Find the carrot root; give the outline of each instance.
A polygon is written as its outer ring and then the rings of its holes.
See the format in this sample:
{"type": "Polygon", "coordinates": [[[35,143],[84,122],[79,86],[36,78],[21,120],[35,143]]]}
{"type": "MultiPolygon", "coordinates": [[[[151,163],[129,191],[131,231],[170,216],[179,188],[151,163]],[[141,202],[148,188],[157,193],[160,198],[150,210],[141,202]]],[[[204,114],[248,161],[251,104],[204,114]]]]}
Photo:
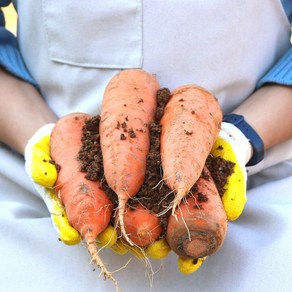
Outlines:
{"type": "Polygon", "coordinates": [[[177,210],[177,208],[180,204],[182,200],[186,195],[189,191],[190,190],[183,189],[179,189],[173,201],[172,209],[172,213],[171,215],[175,217],[177,221],[176,208],[177,210]]]}
{"type": "Polygon", "coordinates": [[[119,203],[118,210],[118,216],[121,232],[126,241],[132,246],[134,245],[126,233],[123,216],[125,211],[127,200],[136,195],[144,181],[146,169],[146,160],[150,146],[149,123],[154,120],[154,116],[157,104],[156,99],[156,95],[157,91],[160,87],[158,82],[152,74],[140,69],[128,69],[120,72],[112,78],[105,89],[101,111],[100,134],[100,140],[103,157],[104,175],[109,186],[117,195],[119,203]]]}
{"type": "Polygon", "coordinates": [[[124,215],[126,207],[126,202],[125,200],[121,200],[119,201],[118,214],[118,222],[120,229],[121,235],[123,236],[127,243],[131,245],[131,246],[135,246],[135,245],[131,239],[129,237],[127,233],[125,228],[124,215]]]}
{"type": "Polygon", "coordinates": [[[86,240],[88,250],[92,258],[92,260],[91,262],[95,263],[101,270],[101,274],[103,274],[106,280],[106,278],[108,278],[112,280],[115,286],[117,292],[118,290],[119,292],[118,284],[117,280],[114,278],[112,273],[108,271],[106,267],[101,259],[98,254],[98,250],[97,246],[95,242],[95,238],[90,234],[88,233],[85,237],[85,242],[86,240]]]}
{"type": "Polygon", "coordinates": [[[171,97],[165,107],[163,115],[160,121],[161,127],[161,157],[164,179],[171,190],[175,191],[176,195],[175,199],[172,204],[172,215],[175,215],[175,210],[199,178],[211,149],[220,130],[222,119],[222,112],[219,104],[216,98],[204,88],[191,84],[178,87],[171,93],[171,97]]]}
{"type": "Polygon", "coordinates": [[[113,206],[109,198],[101,187],[100,181],[89,181],[81,171],[81,164],[78,158],[78,155],[82,145],[82,133],[85,122],[92,118],[91,116],[83,113],[72,113],[59,119],[52,132],[50,142],[50,148],[51,156],[55,163],[60,166],[60,169],[55,187],[56,192],[67,213],[68,220],[72,226],[79,232],[82,238],[86,241],[92,260],[101,270],[105,277],[110,279],[114,282],[117,292],[118,288],[117,282],[112,273],[108,271],[98,254],[98,249],[96,243],[96,239],[99,234],[106,229],[110,222],[113,206]]]}

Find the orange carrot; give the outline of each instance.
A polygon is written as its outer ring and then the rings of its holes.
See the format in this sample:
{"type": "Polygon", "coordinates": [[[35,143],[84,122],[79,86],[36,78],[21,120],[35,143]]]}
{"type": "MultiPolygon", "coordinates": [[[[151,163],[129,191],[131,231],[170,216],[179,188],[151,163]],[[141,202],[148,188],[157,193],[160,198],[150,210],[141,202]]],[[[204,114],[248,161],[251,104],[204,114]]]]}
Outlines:
{"type": "Polygon", "coordinates": [[[79,232],[86,242],[93,261],[100,267],[104,275],[112,279],[116,285],[116,281],[110,272],[109,273],[98,255],[96,243],[96,238],[109,224],[113,207],[112,204],[98,182],[89,181],[85,178],[85,174],[80,171],[81,165],[77,158],[82,144],[81,140],[82,132],[82,128],[86,120],[91,119],[90,115],[79,113],[75,113],[62,117],[56,124],[52,132],[50,146],[51,157],[60,168],[55,188],[56,192],[65,208],[68,219],[72,226],[79,232]]]}
{"type": "Polygon", "coordinates": [[[148,124],[153,120],[156,107],[156,93],[159,88],[159,84],[154,76],[140,69],[131,69],[122,71],[113,77],[105,89],[101,113],[100,132],[100,140],[103,156],[104,174],[108,184],[113,191],[117,194],[119,203],[118,210],[118,215],[121,232],[127,241],[133,245],[125,230],[124,221],[125,206],[129,198],[136,195],[144,181],[146,168],[146,158],[149,151],[149,133],[148,124]]]}
{"type": "Polygon", "coordinates": [[[204,168],[203,174],[197,182],[194,192],[184,199],[176,210],[174,215],[169,217],[167,229],[167,241],[173,251],[180,256],[184,258],[192,258],[196,259],[208,256],[216,252],[222,245],[225,239],[227,231],[227,218],[221,199],[214,182],[207,168],[204,168]]]}
{"type": "Polygon", "coordinates": [[[149,124],[150,140],[150,148],[146,162],[146,171],[145,180],[140,189],[133,199],[129,199],[124,218],[125,229],[131,241],[142,248],[155,242],[162,234],[165,228],[166,218],[157,215],[163,207],[160,203],[162,196],[169,194],[169,188],[165,185],[158,188],[158,186],[161,181],[161,171],[160,138],[161,126],[159,124],[165,105],[169,99],[170,91],[166,88],[162,88],[157,91],[157,107],[155,115],[155,120],[149,124]]]}
{"type": "Polygon", "coordinates": [[[157,240],[161,236],[162,228],[160,222],[160,218],[149,210],[138,204],[135,208],[126,207],[126,212],[125,210],[124,217],[125,231],[127,232],[128,236],[133,243],[141,247],[147,246],[157,240]]]}
{"type": "Polygon", "coordinates": [[[187,194],[198,179],[202,171],[209,153],[219,132],[222,120],[222,112],[219,104],[216,98],[206,90],[200,87],[193,85],[186,85],[179,87],[172,92],[171,97],[165,108],[161,123],[162,128],[161,133],[161,152],[163,175],[165,182],[176,195],[172,205],[172,214],[174,214],[176,208],[187,194]]]}

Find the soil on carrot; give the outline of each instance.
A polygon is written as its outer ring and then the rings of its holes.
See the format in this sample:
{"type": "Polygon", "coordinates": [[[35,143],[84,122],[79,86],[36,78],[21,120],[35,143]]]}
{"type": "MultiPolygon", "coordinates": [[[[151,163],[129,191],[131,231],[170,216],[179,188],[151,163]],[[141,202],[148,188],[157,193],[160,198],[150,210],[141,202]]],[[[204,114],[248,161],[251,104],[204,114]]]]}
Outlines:
{"type": "Polygon", "coordinates": [[[82,143],[77,159],[79,160],[81,167],[81,171],[85,173],[85,177],[89,180],[96,181],[98,180],[110,199],[115,205],[118,202],[116,194],[111,189],[106,182],[104,176],[104,172],[102,154],[100,143],[99,126],[101,116],[97,115],[86,121],[83,127],[82,131],[82,135],[81,139],[82,143]]]}
{"type": "MultiPolygon", "coordinates": [[[[129,199],[128,204],[131,208],[135,208],[139,203],[156,214],[163,212],[171,203],[174,199],[174,194],[166,184],[162,181],[163,173],[161,164],[160,147],[160,141],[161,127],[159,122],[163,114],[164,109],[171,95],[169,89],[163,88],[157,92],[157,108],[155,120],[148,125],[150,134],[150,149],[147,159],[145,180],[138,193],[134,198],[129,199]]],[[[81,164],[81,171],[85,173],[85,177],[90,180],[99,180],[103,188],[113,203],[117,206],[118,200],[115,193],[108,185],[104,177],[104,173],[99,131],[100,116],[98,115],[88,120],[83,127],[82,142],[82,146],[79,153],[78,158],[81,164]]],[[[224,186],[228,177],[233,171],[234,164],[221,158],[216,158],[209,154],[206,164],[216,184],[220,195],[222,196],[224,192],[224,186]]],[[[196,193],[198,186],[194,185],[190,192],[191,195],[196,195],[198,203],[206,202],[209,198],[204,194],[200,193],[196,193]]],[[[166,229],[169,215],[171,214],[171,210],[160,216],[161,224],[163,231],[162,236],[165,236],[166,229]]],[[[209,175],[203,171],[201,175],[204,179],[209,179],[209,175]]],[[[118,127],[124,127],[121,123],[118,127]]]]}
{"type": "MultiPolygon", "coordinates": [[[[154,213],[158,214],[166,209],[170,205],[174,198],[174,194],[167,185],[163,182],[162,178],[163,176],[161,164],[160,145],[160,141],[161,127],[159,123],[166,105],[170,97],[170,92],[168,88],[163,88],[157,91],[157,107],[155,121],[149,124],[150,140],[150,148],[146,163],[146,169],[145,180],[138,193],[134,198],[129,199],[128,204],[134,209],[139,203],[154,213]]],[[[164,235],[167,225],[167,220],[171,211],[159,217],[160,218],[164,235]]]]}
{"type": "Polygon", "coordinates": [[[207,159],[206,164],[206,166],[210,172],[213,179],[215,183],[220,196],[222,197],[225,191],[224,187],[226,183],[229,176],[233,173],[234,169],[234,163],[226,160],[221,157],[215,157],[210,154],[207,159]]]}

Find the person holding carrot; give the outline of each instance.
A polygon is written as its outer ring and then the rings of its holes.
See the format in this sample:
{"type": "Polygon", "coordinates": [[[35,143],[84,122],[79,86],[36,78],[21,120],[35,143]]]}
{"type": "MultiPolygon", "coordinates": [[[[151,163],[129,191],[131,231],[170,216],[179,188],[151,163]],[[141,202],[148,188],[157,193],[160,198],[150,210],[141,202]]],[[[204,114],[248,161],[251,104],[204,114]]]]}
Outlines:
{"type": "MultiPolygon", "coordinates": [[[[145,70],[154,74],[161,87],[173,89],[180,85],[194,83],[208,89],[218,100],[224,115],[219,137],[225,139],[233,148],[238,162],[247,173],[247,202],[239,218],[229,224],[225,243],[218,253],[208,259],[209,263],[187,278],[177,271],[177,257],[171,253],[164,261],[155,278],[153,291],[196,288],[202,291],[278,291],[288,291],[291,286],[290,261],[292,190],[292,108],[290,22],[292,10],[291,1],[269,0],[238,4],[233,1],[142,1],[125,1],[103,3],[72,1],[17,1],[18,21],[17,38],[6,30],[4,16],[0,12],[0,138],[1,142],[0,155],[1,208],[0,215],[1,279],[0,289],[7,291],[28,291],[113,289],[109,281],[98,281],[96,273],[84,269],[89,260],[82,245],[76,245],[80,240],[77,234],[71,248],[60,243],[50,225],[52,209],[48,210],[32,184],[24,168],[24,154],[32,138],[50,136],[50,126],[70,112],[81,112],[93,115],[100,113],[106,85],[120,71],[132,68],[145,70]]],[[[133,261],[115,275],[124,291],[135,291],[138,284],[142,291],[148,291],[147,281],[139,268],[140,263],[133,261]]],[[[104,260],[109,270],[118,269],[126,263],[128,255],[117,257],[109,250],[105,250],[104,260]]],[[[0,0],[0,8],[8,5],[12,1],[0,0]]]]}

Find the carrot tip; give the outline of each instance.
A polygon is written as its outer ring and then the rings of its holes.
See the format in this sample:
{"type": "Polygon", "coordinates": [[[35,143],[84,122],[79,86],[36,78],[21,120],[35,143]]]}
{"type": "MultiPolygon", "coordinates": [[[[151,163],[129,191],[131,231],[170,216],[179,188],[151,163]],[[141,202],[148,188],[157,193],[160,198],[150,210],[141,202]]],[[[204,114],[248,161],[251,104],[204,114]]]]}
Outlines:
{"type": "Polygon", "coordinates": [[[172,216],[174,216],[177,221],[178,219],[177,218],[177,214],[176,216],[175,212],[178,205],[176,203],[174,206],[173,204],[172,211],[172,216]]]}
{"type": "Polygon", "coordinates": [[[177,208],[180,204],[182,199],[180,198],[184,198],[187,193],[187,191],[183,190],[179,190],[177,193],[175,198],[173,202],[172,209],[172,214],[175,218],[177,221],[177,215],[175,213],[177,208]]]}
{"type": "Polygon", "coordinates": [[[105,279],[109,278],[110,279],[112,280],[115,286],[117,292],[118,290],[119,292],[118,284],[117,280],[114,278],[112,273],[108,271],[106,267],[101,259],[98,254],[98,250],[94,240],[90,237],[92,236],[87,236],[89,237],[85,237],[86,242],[88,246],[88,250],[92,258],[91,262],[95,263],[101,270],[101,273],[99,274],[103,274],[105,279]]]}
{"type": "Polygon", "coordinates": [[[122,235],[128,244],[130,244],[130,246],[134,246],[135,245],[129,237],[125,229],[124,217],[125,207],[125,202],[121,200],[119,203],[118,214],[119,223],[121,232],[122,235]]]}

